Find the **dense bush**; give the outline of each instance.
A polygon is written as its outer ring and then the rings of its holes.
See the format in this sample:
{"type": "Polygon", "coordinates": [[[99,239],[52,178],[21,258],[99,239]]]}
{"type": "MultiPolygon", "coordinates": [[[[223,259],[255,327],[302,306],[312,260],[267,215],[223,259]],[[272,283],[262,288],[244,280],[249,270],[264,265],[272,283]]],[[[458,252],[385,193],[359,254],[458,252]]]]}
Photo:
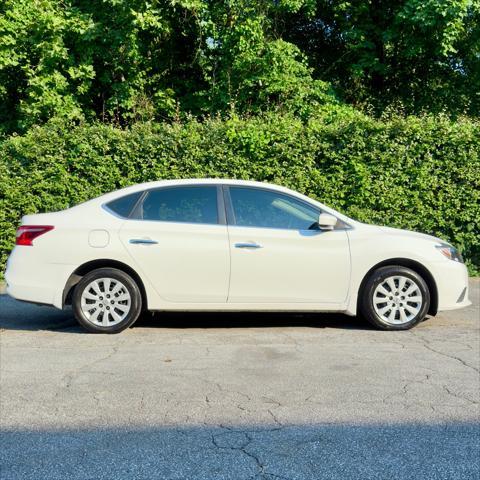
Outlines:
{"type": "Polygon", "coordinates": [[[480,123],[472,120],[451,121],[443,117],[413,117],[376,120],[344,107],[331,107],[305,123],[289,115],[226,120],[211,119],[201,123],[193,119],[184,123],[162,124],[141,123],[125,130],[102,124],[67,125],[54,120],[42,127],[32,128],[25,136],[11,136],[0,143],[0,265],[3,269],[6,257],[13,244],[15,228],[23,214],[61,209],[112,190],[142,181],[170,178],[199,177],[223,177],[253,179],[281,184],[306,193],[359,220],[427,232],[451,241],[463,251],[472,273],[477,272],[480,262],[480,123]]]}

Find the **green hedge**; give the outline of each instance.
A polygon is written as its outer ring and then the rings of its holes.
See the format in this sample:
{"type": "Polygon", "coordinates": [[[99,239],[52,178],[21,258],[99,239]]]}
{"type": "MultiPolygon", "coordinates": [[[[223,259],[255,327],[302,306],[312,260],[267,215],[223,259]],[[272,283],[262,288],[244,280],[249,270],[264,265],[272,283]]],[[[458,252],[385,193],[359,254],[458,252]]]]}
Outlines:
{"type": "Polygon", "coordinates": [[[66,125],[57,120],[31,130],[26,135],[9,137],[0,143],[0,267],[2,271],[8,253],[13,246],[15,229],[22,215],[28,213],[58,210],[118,188],[144,181],[169,178],[202,177],[220,177],[253,179],[281,184],[307,194],[359,220],[431,233],[450,241],[461,249],[472,273],[478,273],[480,261],[479,236],[480,210],[480,122],[463,119],[454,122],[443,117],[415,117],[375,120],[350,110],[324,112],[305,123],[291,116],[266,115],[259,118],[196,121],[174,124],[138,124],[126,130],[102,124],[66,125]]]}

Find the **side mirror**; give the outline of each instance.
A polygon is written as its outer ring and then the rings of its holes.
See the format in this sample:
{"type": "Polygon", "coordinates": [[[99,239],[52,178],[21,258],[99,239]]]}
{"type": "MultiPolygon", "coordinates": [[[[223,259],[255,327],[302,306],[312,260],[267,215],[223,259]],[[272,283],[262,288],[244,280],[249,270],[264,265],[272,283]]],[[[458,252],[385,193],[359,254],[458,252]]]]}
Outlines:
{"type": "Polygon", "coordinates": [[[318,225],[321,230],[333,230],[337,222],[337,218],[334,216],[327,213],[320,213],[318,221],[318,225]]]}

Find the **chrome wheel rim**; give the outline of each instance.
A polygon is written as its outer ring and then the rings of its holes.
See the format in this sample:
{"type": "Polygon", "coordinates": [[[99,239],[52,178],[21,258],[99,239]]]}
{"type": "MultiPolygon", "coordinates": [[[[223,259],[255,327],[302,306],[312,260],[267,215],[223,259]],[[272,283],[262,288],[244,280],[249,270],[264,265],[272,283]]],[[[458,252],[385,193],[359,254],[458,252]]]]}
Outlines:
{"type": "Polygon", "coordinates": [[[102,327],[110,327],[118,324],[126,318],[131,308],[131,297],[125,285],[117,279],[111,278],[99,278],[89,283],[84,289],[81,296],[81,309],[86,319],[93,324],[102,327]]]}
{"type": "Polygon", "coordinates": [[[423,296],[419,286],[415,281],[408,277],[400,275],[394,275],[386,278],[377,286],[373,294],[373,305],[376,313],[384,323],[392,325],[398,325],[408,323],[417,317],[423,305],[423,296]]]}

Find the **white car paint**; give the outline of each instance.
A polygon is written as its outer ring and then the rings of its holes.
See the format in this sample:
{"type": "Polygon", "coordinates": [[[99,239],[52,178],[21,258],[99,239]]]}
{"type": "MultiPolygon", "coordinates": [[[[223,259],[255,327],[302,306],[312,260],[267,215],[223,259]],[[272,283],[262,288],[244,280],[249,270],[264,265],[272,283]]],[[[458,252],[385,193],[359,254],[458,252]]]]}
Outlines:
{"type": "Polygon", "coordinates": [[[469,306],[468,292],[458,301],[464,289],[468,288],[468,276],[465,264],[447,259],[435,247],[444,242],[440,239],[414,232],[362,224],[312,199],[283,187],[257,182],[210,179],[194,179],[152,182],[133,186],[113,192],[60,212],[23,216],[22,225],[53,225],[54,229],[35,239],[33,246],[16,246],[9,257],[6,270],[7,292],[14,298],[63,308],[68,287],[74,284],[78,267],[96,260],[115,260],[135,271],[143,284],[149,310],[240,310],[339,311],[352,315],[356,315],[358,293],[362,282],[373,267],[393,259],[405,259],[421,265],[430,273],[438,293],[438,311],[469,306]],[[230,185],[263,188],[283,193],[304,201],[344,222],[349,228],[327,231],[242,227],[233,225],[210,225],[126,219],[117,216],[104,207],[106,203],[134,192],[181,185],[230,185]],[[158,243],[146,244],[131,244],[130,239],[150,239],[158,243]],[[262,248],[235,248],[235,244],[256,243],[262,248]]]}
{"type": "Polygon", "coordinates": [[[118,234],[136,269],[141,271],[143,276],[150,281],[157,294],[157,298],[148,303],[155,309],[171,303],[223,303],[227,302],[230,270],[230,259],[227,227],[223,225],[212,225],[134,220],[129,220],[122,225],[118,234]],[[128,241],[133,238],[145,238],[158,240],[158,244],[148,245],[133,245],[128,241]]]}
{"type": "Polygon", "coordinates": [[[336,309],[344,303],[347,297],[350,280],[350,260],[347,231],[341,230],[326,232],[315,230],[284,230],[228,226],[231,246],[243,242],[260,244],[261,248],[254,250],[231,248],[231,274],[229,294],[229,302],[254,304],[266,302],[274,304],[282,303],[301,304],[314,308],[319,304],[336,309]]]}

